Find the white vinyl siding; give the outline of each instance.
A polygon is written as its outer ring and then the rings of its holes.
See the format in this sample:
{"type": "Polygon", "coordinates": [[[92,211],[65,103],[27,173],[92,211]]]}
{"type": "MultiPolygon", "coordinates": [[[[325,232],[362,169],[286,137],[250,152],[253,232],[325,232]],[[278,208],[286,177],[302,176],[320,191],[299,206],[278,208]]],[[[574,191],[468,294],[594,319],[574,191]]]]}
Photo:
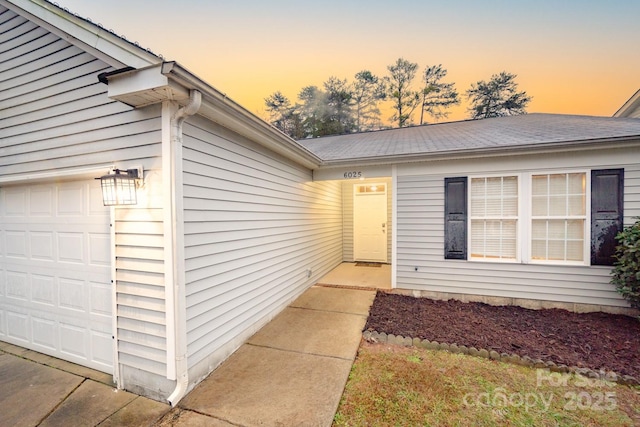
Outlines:
{"type": "Polygon", "coordinates": [[[293,164],[252,142],[198,117],[189,119],[184,128],[184,217],[188,355],[190,369],[204,360],[219,362],[225,355],[216,353],[238,341],[238,337],[248,338],[247,333],[265,322],[322,275],[342,261],[342,231],[341,190],[339,182],[312,182],[311,172],[293,164]]]}
{"type": "Polygon", "coordinates": [[[466,294],[627,307],[626,303],[609,283],[611,268],[598,266],[509,263],[494,263],[444,259],[444,178],[453,176],[506,175],[517,173],[522,175],[536,173],[543,168],[550,173],[556,170],[561,173],[569,168],[586,170],[613,168],[625,168],[624,191],[624,221],[628,226],[640,213],[640,163],[632,161],[638,157],[633,149],[621,147],[598,151],[573,152],[570,156],[558,155],[513,156],[506,160],[498,158],[478,160],[422,163],[398,166],[397,197],[397,288],[457,294],[466,294]]]}
{"type": "MultiPolygon", "coordinates": [[[[11,21],[11,38],[4,35],[0,41],[0,133],[2,137],[2,155],[0,159],[0,178],[9,180],[16,176],[54,172],[63,177],[66,170],[72,171],[76,168],[92,168],[114,165],[121,168],[143,166],[145,173],[145,186],[139,190],[137,206],[126,209],[115,208],[115,243],[119,358],[122,365],[166,376],[166,325],[162,254],[163,240],[160,210],[162,206],[161,180],[161,126],[159,105],[137,110],[108,98],[106,85],[98,82],[98,74],[114,70],[111,66],[10,11],[0,8],[0,22],[11,21]]],[[[123,386],[129,386],[125,377],[123,386]]]]}

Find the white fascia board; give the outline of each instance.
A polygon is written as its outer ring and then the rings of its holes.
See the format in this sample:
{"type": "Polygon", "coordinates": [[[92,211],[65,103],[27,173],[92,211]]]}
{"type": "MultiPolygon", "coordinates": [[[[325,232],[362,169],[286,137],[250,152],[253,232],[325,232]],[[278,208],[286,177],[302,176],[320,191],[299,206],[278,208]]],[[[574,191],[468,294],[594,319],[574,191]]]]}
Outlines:
{"type": "Polygon", "coordinates": [[[127,66],[138,68],[161,62],[160,58],[142,48],[130,43],[118,36],[100,27],[74,15],[44,0],[0,0],[0,4],[86,51],[116,68],[127,66]]]}
{"type": "Polygon", "coordinates": [[[198,90],[202,95],[202,104],[197,114],[221,125],[309,169],[317,168],[322,162],[319,158],[289,137],[251,113],[179,65],[175,62],[166,62],[139,69],[112,73],[105,76],[109,86],[108,97],[136,107],[140,107],[168,100],[184,105],[189,101],[189,90],[198,90]]]}
{"type": "Polygon", "coordinates": [[[358,158],[326,160],[314,171],[314,175],[325,169],[332,169],[341,168],[347,170],[359,167],[381,165],[423,162],[428,161],[441,161],[467,159],[476,159],[517,155],[553,153],[598,150],[616,148],[628,146],[640,146],[640,135],[632,135],[623,137],[606,138],[594,140],[555,142],[517,146],[496,147],[476,149],[465,149],[433,153],[423,153],[396,155],[375,156],[358,158]]]}
{"type": "Polygon", "coordinates": [[[203,116],[299,164],[310,169],[316,168],[322,163],[321,159],[289,137],[244,108],[228,97],[194,75],[175,62],[164,62],[162,66],[164,75],[168,76],[169,80],[187,88],[200,91],[202,95],[202,105],[198,113],[203,116]]]}
{"type": "Polygon", "coordinates": [[[638,90],[630,99],[626,101],[624,105],[615,113],[614,113],[613,117],[628,117],[635,111],[640,108],[640,90],[638,90]]]}

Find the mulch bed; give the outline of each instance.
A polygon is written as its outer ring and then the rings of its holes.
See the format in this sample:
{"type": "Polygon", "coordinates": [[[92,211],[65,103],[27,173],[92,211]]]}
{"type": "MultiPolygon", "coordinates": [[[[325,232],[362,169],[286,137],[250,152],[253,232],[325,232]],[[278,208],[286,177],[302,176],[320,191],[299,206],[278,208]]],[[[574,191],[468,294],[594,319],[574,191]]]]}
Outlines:
{"type": "Polygon", "coordinates": [[[441,301],[386,293],[378,291],[364,330],[376,331],[451,344],[461,345],[539,359],[569,366],[610,371],[640,379],[640,321],[634,317],[601,313],[588,313],[580,314],[558,309],[531,310],[515,306],[493,306],[482,303],[463,303],[455,300],[441,301]]]}

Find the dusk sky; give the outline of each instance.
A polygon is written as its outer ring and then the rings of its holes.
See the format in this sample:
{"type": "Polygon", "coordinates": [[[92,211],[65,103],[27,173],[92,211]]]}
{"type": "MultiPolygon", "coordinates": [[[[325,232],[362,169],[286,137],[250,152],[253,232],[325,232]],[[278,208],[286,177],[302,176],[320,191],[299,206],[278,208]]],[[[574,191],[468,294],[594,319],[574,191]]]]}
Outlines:
{"type": "MultiPolygon", "coordinates": [[[[265,117],[264,98],[279,89],[294,103],[301,88],[308,85],[320,86],[331,76],[352,80],[355,73],[367,69],[380,76],[387,75],[387,66],[402,57],[418,64],[421,72],[428,65],[442,64],[449,72],[446,81],[455,83],[461,95],[475,82],[487,79],[503,70],[515,74],[519,88],[533,97],[527,112],[537,112],[610,116],[640,88],[640,32],[637,21],[640,16],[640,1],[621,0],[593,1],[582,0],[534,1],[462,0],[440,1],[320,0],[316,1],[272,0],[183,0],[179,2],[166,0],[57,0],[58,4],[162,55],[165,59],[176,61],[260,117],[265,117]]],[[[463,95],[461,105],[451,109],[450,121],[468,118],[467,103],[463,95]]],[[[416,90],[420,82],[419,76],[415,80],[416,90]]]]}

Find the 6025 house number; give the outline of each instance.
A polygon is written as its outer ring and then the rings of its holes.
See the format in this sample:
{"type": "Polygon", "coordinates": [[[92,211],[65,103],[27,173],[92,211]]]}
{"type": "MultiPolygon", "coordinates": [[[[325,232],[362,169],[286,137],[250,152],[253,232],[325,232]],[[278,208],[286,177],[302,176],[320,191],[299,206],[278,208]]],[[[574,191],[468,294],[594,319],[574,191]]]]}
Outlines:
{"type": "Polygon", "coordinates": [[[361,178],[362,176],[362,171],[346,171],[348,172],[344,172],[344,178],[347,179],[352,179],[361,178]]]}

